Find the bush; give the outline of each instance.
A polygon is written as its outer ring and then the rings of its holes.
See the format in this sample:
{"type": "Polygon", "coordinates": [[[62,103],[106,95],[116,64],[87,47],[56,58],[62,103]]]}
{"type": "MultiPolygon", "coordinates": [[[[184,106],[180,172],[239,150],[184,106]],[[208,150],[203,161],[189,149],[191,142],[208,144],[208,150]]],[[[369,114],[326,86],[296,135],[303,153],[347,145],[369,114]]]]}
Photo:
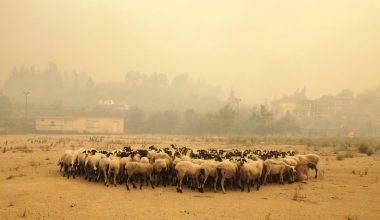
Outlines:
{"type": "Polygon", "coordinates": [[[365,153],[369,156],[370,156],[374,153],[374,149],[372,148],[368,148],[367,152],[365,153]]]}
{"type": "Polygon", "coordinates": [[[369,148],[369,146],[367,144],[363,143],[361,144],[359,144],[358,147],[358,151],[361,153],[367,153],[367,152],[369,148]]]}
{"type": "Polygon", "coordinates": [[[338,154],[336,158],[336,159],[340,161],[343,160],[344,160],[345,156],[344,158],[344,155],[340,154],[338,154]]]}

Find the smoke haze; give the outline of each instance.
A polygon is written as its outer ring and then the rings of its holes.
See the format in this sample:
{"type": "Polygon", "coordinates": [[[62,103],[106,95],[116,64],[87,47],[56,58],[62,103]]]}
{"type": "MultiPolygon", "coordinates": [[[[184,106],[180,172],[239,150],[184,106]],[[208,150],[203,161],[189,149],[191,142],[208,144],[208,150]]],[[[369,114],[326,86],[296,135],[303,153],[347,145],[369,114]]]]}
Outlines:
{"type": "Polygon", "coordinates": [[[380,3],[376,1],[183,1],[64,1],[37,0],[35,1],[0,1],[0,85],[9,76],[13,67],[22,65],[27,66],[45,67],[48,61],[52,61],[68,71],[75,69],[93,76],[95,81],[121,81],[128,71],[138,71],[148,73],[164,73],[173,79],[176,75],[187,73],[195,80],[206,81],[214,85],[221,85],[226,92],[233,87],[238,96],[250,103],[263,102],[293,91],[297,88],[306,87],[308,96],[315,97],[325,94],[334,94],[347,87],[357,92],[376,86],[380,81],[380,21],[380,3]]]}

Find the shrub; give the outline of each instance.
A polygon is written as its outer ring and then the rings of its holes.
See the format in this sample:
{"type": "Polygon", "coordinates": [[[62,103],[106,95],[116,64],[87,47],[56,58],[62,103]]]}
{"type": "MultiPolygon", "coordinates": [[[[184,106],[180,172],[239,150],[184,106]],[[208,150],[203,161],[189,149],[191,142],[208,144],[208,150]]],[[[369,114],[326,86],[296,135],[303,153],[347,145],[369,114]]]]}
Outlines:
{"type": "Polygon", "coordinates": [[[345,157],[343,156],[345,155],[339,154],[336,156],[336,159],[340,161],[344,160],[345,157]]]}
{"type": "Polygon", "coordinates": [[[374,153],[374,149],[372,148],[368,148],[366,153],[369,157],[370,156],[374,153]]]}
{"type": "Polygon", "coordinates": [[[346,218],[344,219],[349,220],[359,220],[359,219],[357,215],[348,215],[344,217],[346,218]]]}
{"type": "Polygon", "coordinates": [[[367,144],[363,143],[362,143],[357,146],[359,147],[357,147],[359,152],[362,153],[367,153],[367,152],[369,148],[369,146],[367,144]]]}

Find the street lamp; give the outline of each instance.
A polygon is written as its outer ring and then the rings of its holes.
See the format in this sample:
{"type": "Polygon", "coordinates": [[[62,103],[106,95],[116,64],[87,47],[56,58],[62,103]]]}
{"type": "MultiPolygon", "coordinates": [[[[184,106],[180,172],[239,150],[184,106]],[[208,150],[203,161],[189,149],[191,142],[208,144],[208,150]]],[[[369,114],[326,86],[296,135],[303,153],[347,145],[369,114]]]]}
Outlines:
{"type": "Polygon", "coordinates": [[[28,104],[27,100],[29,100],[27,98],[30,93],[29,91],[24,91],[23,93],[25,96],[25,117],[27,120],[27,114],[28,116],[27,112],[28,108],[27,110],[27,104],[28,104]]]}

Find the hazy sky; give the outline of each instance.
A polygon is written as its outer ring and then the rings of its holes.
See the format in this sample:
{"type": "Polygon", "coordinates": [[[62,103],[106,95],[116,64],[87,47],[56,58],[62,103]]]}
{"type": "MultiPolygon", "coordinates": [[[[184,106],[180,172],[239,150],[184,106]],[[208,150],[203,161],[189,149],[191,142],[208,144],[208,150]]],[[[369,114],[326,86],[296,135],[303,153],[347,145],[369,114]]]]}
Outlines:
{"type": "Polygon", "coordinates": [[[171,77],[178,74],[187,73],[197,80],[204,80],[212,84],[220,85],[227,91],[233,86],[237,95],[249,102],[269,100],[282,94],[292,92],[298,87],[306,87],[309,96],[314,97],[328,93],[335,93],[344,88],[351,88],[355,91],[360,91],[380,84],[380,0],[298,0],[282,1],[226,0],[150,1],[138,0],[134,1],[122,0],[64,0],[0,0],[0,85],[15,65],[46,67],[49,60],[53,61],[61,68],[82,70],[94,76],[95,80],[106,80],[111,81],[122,80],[127,71],[134,70],[148,73],[157,72],[166,73],[171,77]]]}

